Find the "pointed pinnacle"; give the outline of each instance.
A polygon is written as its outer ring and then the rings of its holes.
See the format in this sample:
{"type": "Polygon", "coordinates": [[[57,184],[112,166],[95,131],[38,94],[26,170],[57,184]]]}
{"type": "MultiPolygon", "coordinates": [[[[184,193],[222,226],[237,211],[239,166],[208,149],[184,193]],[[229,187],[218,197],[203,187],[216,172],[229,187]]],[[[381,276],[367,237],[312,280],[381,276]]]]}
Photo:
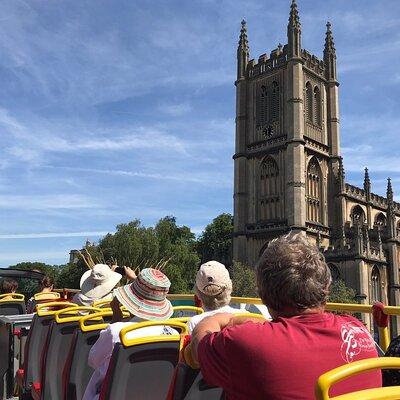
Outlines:
{"type": "Polygon", "coordinates": [[[388,178],[387,181],[388,181],[387,186],[387,196],[389,200],[389,197],[393,198],[393,191],[391,182],[391,178],[388,178]]]}
{"type": "Polygon", "coordinates": [[[239,47],[240,47],[246,51],[248,51],[248,47],[247,30],[246,21],[243,19],[241,22],[241,27],[239,41],[239,47]]]}
{"type": "Polygon", "coordinates": [[[289,26],[291,27],[300,28],[300,23],[299,14],[298,12],[296,0],[292,0],[290,13],[289,20],[289,26]]]}
{"type": "Polygon", "coordinates": [[[364,186],[366,185],[370,185],[370,180],[368,168],[366,166],[365,170],[364,181],[364,186]]]}
{"type": "Polygon", "coordinates": [[[328,21],[326,25],[327,28],[325,42],[324,54],[329,53],[327,52],[334,53],[336,52],[333,36],[331,28],[331,23],[328,21]]]}

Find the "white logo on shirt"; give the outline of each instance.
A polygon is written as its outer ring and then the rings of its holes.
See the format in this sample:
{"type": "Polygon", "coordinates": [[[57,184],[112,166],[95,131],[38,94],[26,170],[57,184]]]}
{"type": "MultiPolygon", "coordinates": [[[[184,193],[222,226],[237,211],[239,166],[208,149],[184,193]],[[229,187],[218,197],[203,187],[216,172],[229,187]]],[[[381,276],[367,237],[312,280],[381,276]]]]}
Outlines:
{"type": "Polygon", "coordinates": [[[349,322],[342,325],[341,330],[342,345],[341,346],[341,354],[342,358],[345,362],[349,363],[353,361],[354,357],[363,351],[373,351],[375,348],[374,342],[369,332],[365,327],[356,325],[351,322],[349,322]]]}

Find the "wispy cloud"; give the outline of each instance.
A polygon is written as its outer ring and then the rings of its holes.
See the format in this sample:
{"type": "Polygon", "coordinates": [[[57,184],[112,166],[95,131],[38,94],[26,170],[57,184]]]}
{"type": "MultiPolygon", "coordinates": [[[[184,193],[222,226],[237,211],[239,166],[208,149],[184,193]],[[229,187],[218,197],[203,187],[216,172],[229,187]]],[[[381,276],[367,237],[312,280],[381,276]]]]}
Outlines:
{"type": "Polygon", "coordinates": [[[86,196],[70,194],[59,194],[55,195],[4,195],[0,196],[0,208],[5,209],[36,210],[61,209],[73,209],[96,208],[101,206],[98,199],[90,198],[86,196]]]}
{"type": "Polygon", "coordinates": [[[166,104],[159,106],[159,111],[173,117],[178,117],[186,114],[192,110],[192,107],[187,103],[183,103],[179,104],[166,104]]]}
{"type": "Polygon", "coordinates": [[[58,250],[50,251],[21,251],[17,253],[15,252],[0,252],[0,262],[4,265],[16,264],[16,263],[33,261],[49,263],[65,263],[68,261],[68,257],[69,251],[65,250],[66,251],[56,251],[58,250]]]}
{"type": "Polygon", "coordinates": [[[98,237],[106,235],[111,232],[101,231],[90,231],[86,232],[64,232],[42,233],[33,233],[11,234],[0,234],[0,240],[5,239],[32,239],[55,238],[61,238],[84,237],[98,237]]]}
{"type": "Polygon", "coordinates": [[[227,177],[216,172],[212,175],[203,173],[195,173],[191,172],[187,173],[183,172],[178,174],[158,173],[151,173],[123,170],[110,170],[87,168],[65,167],[59,167],[62,169],[93,174],[99,174],[112,175],[135,178],[153,179],[155,180],[185,182],[203,184],[217,184],[227,186],[231,186],[231,180],[227,177]]]}

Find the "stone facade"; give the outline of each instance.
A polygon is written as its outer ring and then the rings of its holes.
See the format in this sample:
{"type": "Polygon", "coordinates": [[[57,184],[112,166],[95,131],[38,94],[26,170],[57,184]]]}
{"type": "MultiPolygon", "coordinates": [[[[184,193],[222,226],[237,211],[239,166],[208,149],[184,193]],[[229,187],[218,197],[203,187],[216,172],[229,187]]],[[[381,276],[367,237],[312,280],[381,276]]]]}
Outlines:
{"type": "MultiPolygon", "coordinates": [[[[343,279],[347,285],[354,288],[361,303],[380,301],[392,305],[400,305],[399,265],[400,259],[400,204],[394,202],[391,183],[389,178],[386,198],[372,193],[367,168],[362,189],[346,183],[343,161],[340,155],[339,98],[336,68],[336,52],[330,22],[327,28],[322,60],[301,47],[301,26],[296,1],[292,0],[287,33],[288,43],[260,56],[257,61],[250,59],[246,23],[242,21],[237,57],[236,104],[236,137],[234,161],[234,224],[233,259],[250,265],[254,264],[269,241],[277,236],[292,230],[302,232],[318,245],[324,253],[335,279],[343,279]]],[[[397,324],[392,322],[392,333],[399,331],[397,324]]]]}

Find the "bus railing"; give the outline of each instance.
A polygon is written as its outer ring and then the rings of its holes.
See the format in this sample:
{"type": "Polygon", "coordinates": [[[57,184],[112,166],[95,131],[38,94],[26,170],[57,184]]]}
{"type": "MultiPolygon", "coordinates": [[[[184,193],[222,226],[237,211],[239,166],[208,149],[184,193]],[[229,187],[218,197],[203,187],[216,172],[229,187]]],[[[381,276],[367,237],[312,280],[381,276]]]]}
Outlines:
{"type": "MultiPolygon", "coordinates": [[[[390,338],[388,325],[389,323],[389,316],[400,316],[400,307],[392,306],[387,306],[381,303],[377,303],[373,305],[363,304],[333,303],[327,302],[325,309],[329,311],[358,313],[371,314],[373,317],[374,323],[377,325],[379,334],[379,346],[386,352],[390,342],[390,338]]],[[[242,304],[248,304],[261,305],[263,304],[260,298],[246,297],[232,297],[231,303],[242,304]]],[[[195,301],[195,296],[192,294],[171,294],[167,297],[173,301],[195,301]]]]}

